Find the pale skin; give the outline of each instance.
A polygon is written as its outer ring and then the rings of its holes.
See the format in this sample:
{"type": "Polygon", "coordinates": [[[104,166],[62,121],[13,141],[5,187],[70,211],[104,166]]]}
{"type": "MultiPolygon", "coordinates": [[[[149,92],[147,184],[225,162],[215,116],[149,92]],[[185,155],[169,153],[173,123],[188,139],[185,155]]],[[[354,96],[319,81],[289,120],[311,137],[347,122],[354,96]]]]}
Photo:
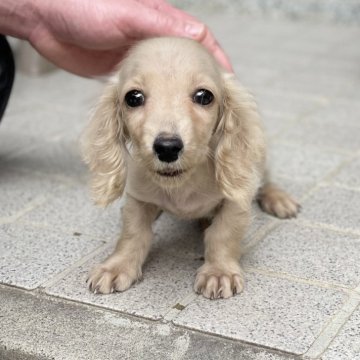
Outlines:
{"type": "Polygon", "coordinates": [[[124,57],[131,46],[138,41],[147,38],[161,36],[175,36],[191,38],[203,44],[226,70],[233,71],[230,62],[211,32],[204,24],[188,14],[172,6],[163,0],[100,0],[96,1],[76,0],[64,0],[60,1],[46,0],[2,0],[0,4],[0,33],[28,40],[39,53],[59,67],[78,75],[89,77],[99,76],[111,72],[114,68],[124,57]]]}

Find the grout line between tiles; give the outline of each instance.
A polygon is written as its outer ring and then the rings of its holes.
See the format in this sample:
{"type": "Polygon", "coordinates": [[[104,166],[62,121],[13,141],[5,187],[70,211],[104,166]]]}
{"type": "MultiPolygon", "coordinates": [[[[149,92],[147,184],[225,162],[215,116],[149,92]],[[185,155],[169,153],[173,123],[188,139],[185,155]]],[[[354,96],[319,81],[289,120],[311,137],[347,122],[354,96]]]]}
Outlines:
{"type": "MultiPolygon", "coordinates": [[[[337,147],[317,146],[312,146],[312,147],[317,149],[320,151],[324,152],[328,152],[344,156],[353,156],[354,154],[354,150],[345,150],[341,148],[337,147]]],[[[300,143],[296,143],[289,141],[282,139],[284,138],[278,138],[280,139],[276,139],[276,143],[279,144],[285,145],[294,148],[302,148],[307,144],[300,143]]]]}
{"type": "Polygon", "coordinates": [[[339,183],[333,182],[335,183],[328,184],[330,185],[337,188],[351,191],[356,192],[360,192],[360,187],[354,187],[339,183]]]}
{"type": "Polygon", "coordinates": [[[105,243],[87,255],[82,257],[82,258],[75,262],[64,270],[52,277],[48,280],[42,283],[37,289],[42,292],[48,287],[52,286],[76,269],[81,266],[94,257],[109,247],[113,245],[106,243],[105,243]]]}
{"type": "Polygon", "coordinates": [[[257,268],[248,266],[244,266],[243,268],[245,272],[263,275],[271,277],[274,277],[294,282],[307,285],[314,286],[326,289],[329,289],[346,292],[345,293],[358,296],[357,289],[353,289],[342,284],[332,283],[322,281],[314,279],[309,279],[303,278],[293,275],[286,273],[279,272],[272,270],[257,268]]]}
{"type": "Polygon", "coordinates": [[[265,236],[275,229],[281,225],[281,221],[279,219],[273,218],[275,219],[270,219],[268,223],[267,223],[262,226],[257,230],[255,232],[251,237],[251,240],[244,246],[242,250],[242,254],[245,254],[255,246],[263,239],[265,238],[265,236]]]}
{"type": "Polygon", "coordinates": [[[28,203],[25,207],[18,211],[14,214],[6,217],[0,217],[0,224],[4,224],[15,223],[16,221],[27,213],[40,206],[44,204],[47,200],[46,196],[42,195],[40,195],[33,200],[28,203]]]}
{"type": "Polygon", "coordinates": [[[360,303],[360,295],[356,294],[351,296],[348,300],[338,312],[334,317],[333,316],[320,334],[316,339],[308,350],[304,355],[305,358],[316,359],[320,357],[326,350],[337,335],[343,326],[352,314],[356,309],[360,303]]]}
{"type": "Polygon", "coordinates": [[[325,223],[312,221],[305,219],[298,219],[297,221],[299,225],[301,225],[312,228],[322,229],[329,230],[344,234],[351,235],[360,236],[360,230],[349,228],[342,228],[331,224],[327,224],[325,223]]]}
{"type": "Polygon", "coordinates": [[[331,183],[331,180],[342,171],[342,169],[348,165],[355,160],[358,156],[358,154],[357,153],[353,153],[350,157],[344,160],[332,171],[325,176],[322,181],[326,183],[331,183]]]}
{"type": "Polygon", "coordinates": [[[165,322],[170,322],[176,318],[188,305],[198,298],[197,294],[193,292],[191,292],[179,301],[171,308],[164,314],[163,318],[165,322]]]}
{"type": "Polygon", "coordinates": [[[286,134],[287,131],[295,125],[300,122],[304,120],[308,117],[316,113],[327,105],[325,101],[321,103],[319,102],[311,108],[306,111],[301,112],[298,114],[291,120],[288,123],[284,128],[278,131],[275,135],[271,137],[272,140],[277,142],[281,142],[282,135],[286,134]]]}
{"type": "MultiPolygon", "coordinates": [[[[76,233],[75,229],[71,229],[60,226],[54,227],[53,225],[45,223],[35,222],[32,221],[19,219],[19,221],[13,224],[15,225],[19,225],[28,226],[36,229],[47,230],[52,230],[58,233],[61,233],[65,235],[70,235],[76,233]]],[[[117,234],[111,235],[106,235],[106,236],[94,234],[95,233],[81,231],[81,235],[86,237],[95,238],[111,244],[113,239],[114,238],[118,236],[117,234]]],[[[119,231],[122,230],[120,226],[119,231]]]]}

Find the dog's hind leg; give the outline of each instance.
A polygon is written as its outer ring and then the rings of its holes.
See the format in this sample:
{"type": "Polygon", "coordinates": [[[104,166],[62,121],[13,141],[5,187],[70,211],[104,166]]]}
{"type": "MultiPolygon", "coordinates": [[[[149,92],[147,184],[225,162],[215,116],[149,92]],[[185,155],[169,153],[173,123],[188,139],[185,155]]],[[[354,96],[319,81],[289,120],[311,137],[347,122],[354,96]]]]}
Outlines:
{"type": "Polygon", "coordinates": [[[266,182],[259,190],[257,196],[257,200],[259,205],[264,212],[282,219],[296,217],[301,207],[294,198],[275,184],[271,182],[266,182]]]}

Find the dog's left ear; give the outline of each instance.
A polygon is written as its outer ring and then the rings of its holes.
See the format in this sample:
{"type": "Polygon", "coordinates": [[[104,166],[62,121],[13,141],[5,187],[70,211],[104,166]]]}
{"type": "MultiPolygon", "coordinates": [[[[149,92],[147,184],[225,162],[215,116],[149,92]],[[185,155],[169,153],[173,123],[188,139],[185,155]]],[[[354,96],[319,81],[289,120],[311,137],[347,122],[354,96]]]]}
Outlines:
{"type": "Polygon", "coordinates": [[[101,206],[106,206],[121,196],[123,193],[126,181],[127,170],[126,161],[126,150],[124,125],[120,108],[117,87],[115,82],[110,82],[106,87],[103,94],[81,139],[81,145],[83,157],[91,172],[91,180],[92,196],[96,203],[101,206]]]}
{"type": "Polygon", "coordinates": [[[251,206],[251,202],[257,191],[265,164],[265,140],[255,102],[251,95],[236,82],[233,75],[224,73],[223,78],[224,94],[223,103],[223,108],[221,113],[219,122],[214,135],[216,140],[215,157],[215,169],[217,182],[225,197],[229,199],[238,202],[245,209],[251,206]]]}

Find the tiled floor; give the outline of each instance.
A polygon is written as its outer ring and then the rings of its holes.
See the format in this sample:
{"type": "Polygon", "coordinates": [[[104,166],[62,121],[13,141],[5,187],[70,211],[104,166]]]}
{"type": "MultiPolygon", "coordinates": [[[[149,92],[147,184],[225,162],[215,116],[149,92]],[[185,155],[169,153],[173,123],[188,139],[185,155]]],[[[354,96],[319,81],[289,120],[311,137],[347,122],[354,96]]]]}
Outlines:
{"type": "MultiPolygon", "coordinates": [[[[296,220],[280,221],[255,210],[256,217],[245,241],[247,252],[242,259],[247,281],[244,293],[228,300],[210,301],[194,294],[192,286],[196,269],[202,262],[201,234],[197,225],[162,215],[155,225],[156,240],[145,267],[143,280],[127,292],[104,296],[91,295],[84,284],[89,269],[109,252],[116,241],[121,226],[120,201],[104,211],[97,209],[90,201],[86,186],[87,173],[78,153],[77,141],[91,108],[101,91],[102,83],[78,78],[60,71],[38,78],[30,78],[18,74],[9,108],[0,126],[0,281],[0,298],[8,296],[10,289],[21,288],[20,293],[39,302],[29,319],[34,325],[48,310],[43,302],[49,301],[59,311],[47,334],[64,325],[60,314],[75,305],[86,304],[88,313],[101,314],[114,325],[129,322],[138,330],[125,332],[131,336],[140,336],[138,331],[152,328],[175,343],[178,349],[168,358],[181,359],[206,359],[205,339],[200,340],[198,350],[194,346],[194,336],[209,336],[214,359],[224,357],[224,349],[228,349],[228,358],[236,359],[235,348],[244,359],[284,359],[293,357],[360,360],[360,165],[360,28],[230,17],[220,14],[202,17],[212,28],[232,59],[239,78],[256,96],[269,139],[271,167],[275,178],[302,202],[302,214],[296,220]]],[[[57,353],[51,346],[52,336],[45,337],[38,345],[36,331],[14,341],[18,323],[9,321],[20,311],[14,299],[14,309],[5,313],[0,307],[0,354],[5,348],[58,359],[116,359],[118,355],[99,356],[101,346],[90,356],[78,349],[75,356],[63,349],[57,353]]],[[[108,346],[105,321],[101,326],[101,333],[94,327],[95,342],[108,346]]],[[[84,329],[89,321],[84,314],[84,329]]],[[[82,339],[81,326],[77,336],[82,339]]]]}

